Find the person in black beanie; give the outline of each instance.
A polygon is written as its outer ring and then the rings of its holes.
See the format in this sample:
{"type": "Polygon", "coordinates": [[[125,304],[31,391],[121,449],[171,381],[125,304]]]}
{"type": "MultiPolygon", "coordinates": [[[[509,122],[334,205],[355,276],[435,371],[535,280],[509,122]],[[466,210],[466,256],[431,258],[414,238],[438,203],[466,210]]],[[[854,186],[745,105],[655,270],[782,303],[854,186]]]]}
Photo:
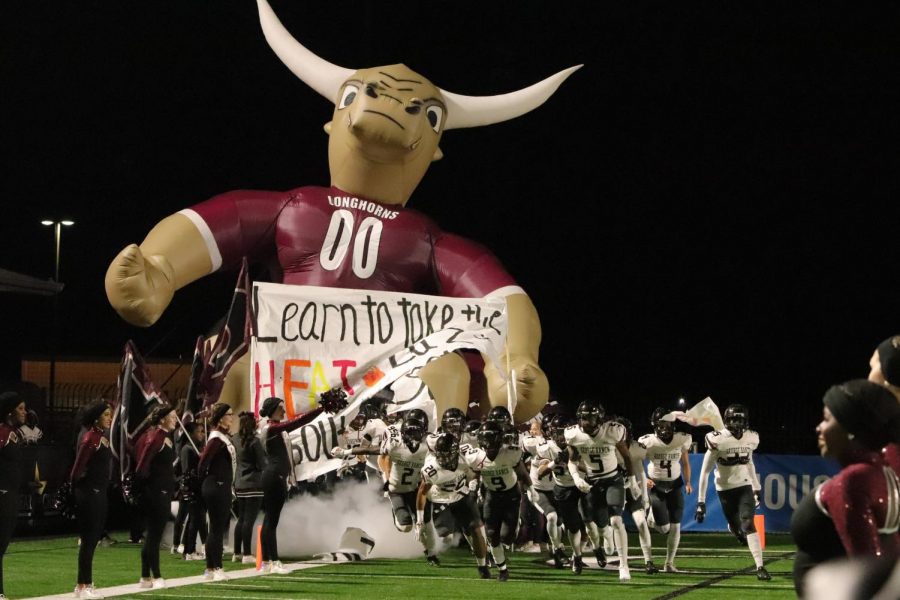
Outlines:
{"type": "Polygon", "coordinates": [[[253,530],[257,516],[262,505],[263,497],[261,482],[262,472],[266,463],[265,452],[257,435],[257,422],[253,413],[247,411],[239,413],[239,431],[233,440],[237,455],[237,473],[234,485],[237,502],[237,520],[234,532],[234,546],[233,562],[256,563],[251,548],[253,530]]]}
{"type": "Polygon", "coordinates": [[[95,550],[103,534],[108,508],[108,498],[107,493],[110,477],[110,463],[112,455],[105,431],[109,429],[112,418],[112,410],[105,400],[97,400],[88,405],[83,411],[81,421],[84,431],[78,447],[75,461],[69,475],[76,502],[76,511],[80,540],[77,583],[74,593],[76,598],[103,598],[94,589],[92,574],[92,563],[95,550]]]}
{"type": "Polygon", "coordinates": [[[209,521],[209,531],[206,544],[206,568],[203,578],[208,581],[220,581],[228,579],[222,567],[222,561],[224,538],[227,534],[231,513],[234,475],[236,468],[236,452],[229,436],[234,416],[232,408],[224,403],[215,403],[209,411],[210,435],[199,459],[198,473],[202,483],[201,487],[203,500],[206,505],[209,521]]]}
{"type": "Polygon", "coordinates": [[[25,423],[27,414],[25,403],[16,392],[5,392],[0,395],[0,597],[4,595],[3,580],[3,557],[8,547],[16,524],[19,501],[19,491],[22,480],[22,463],[21,448],[23,444],[17,430],[25,423]]]}
{"type": "Polygon", "coordinates": [[[165,580],[161,577],[159,553],[163,532],[171,510],[171,503],[175,486],[174,468],[175,452],[171,433],[177,425],[177,416],[172,405],[162,404],[155,408],[150,416],[150,427],[138,440],[136,447],[136,460],[135,475],[137,487],[140,491],[140,505],[146,519],[146,532],[141,554],[142,563],[139,587],[159,589],[166,587],[165,580]]]}
{"type": "MultiPolygon", "coordinates": [[[[264,517],[261,535],[263,573],[283,574],[288,573],[279,559],[277,547],[277,529],[281,512],[287,497],[288,479],[293,470],[293,458],[291,446],[286,442],[287,434],[314,420],[325,409],[321,407],[283,422],[286,413],[284,401],[276,397],[270,397],[264,401],[259,412],[260,416],[268,419],[268,423],[262,428],[262,437],[268,460],[261,479],[264,497],[263,502],[264,517]]],[[[336,388],[322,394],[323,398],[330,394],[343,394],[342,390],[336,388]]]]}

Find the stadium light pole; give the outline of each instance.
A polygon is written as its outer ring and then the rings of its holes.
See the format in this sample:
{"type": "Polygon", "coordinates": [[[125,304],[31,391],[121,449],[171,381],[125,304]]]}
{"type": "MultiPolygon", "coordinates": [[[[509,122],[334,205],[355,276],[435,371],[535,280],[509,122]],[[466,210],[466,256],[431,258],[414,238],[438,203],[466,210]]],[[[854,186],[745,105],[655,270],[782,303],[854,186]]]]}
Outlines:
{"type": "MultiPolygon", "coordinates": [[[[54,405],[55,393],[55,370],[58,321],[58,291],[53,294],[53,308],[50,355],[49,391],[48,402],[48,408],[52,409],[54,405]]],[[[41,225],[54,227],[55,251],[54,283],[59,283],[59,272],[60,258],[61,236],[62,227],[75,225],[73,220],[42,220],[41,225]]]]}

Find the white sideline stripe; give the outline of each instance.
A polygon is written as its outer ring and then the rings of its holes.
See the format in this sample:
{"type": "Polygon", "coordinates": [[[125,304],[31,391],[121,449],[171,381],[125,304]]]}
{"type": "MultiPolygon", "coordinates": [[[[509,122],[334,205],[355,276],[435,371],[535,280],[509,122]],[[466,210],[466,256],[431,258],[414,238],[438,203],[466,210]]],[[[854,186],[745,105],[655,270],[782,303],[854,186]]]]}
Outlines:
{"type": "MultiPolygon", "coordinates": [[[[218,599],[235,600],[314,600],[310,598],[300,598],[293,596],[288,597],[270,596],[260,596],[262,597],[242,595],[237,596],[218,595],[214,597],[218,599]]],[[[163,598],[209,598],[211,597],[206,595],[202,596],[186,594],[177,594],[151,593],[149,596],[163,598]]]]}
{"type": "MultiPolygon", "coordinates": [[[[138,588],[136,583],[96,589],[97,593],[105,597],[110,597],[139,594],[146,594],[163,597],[162,590],[167,589],[198,584],[207,584],[219,587],[228,587],[228,583],[205,581],[202,575],[191,576],[172,579],[166,579],[166,587],[161,590],[155,590],[151,588],[138,588]]],[[[230,580],[234,580],[262,576],[263,574],[253,568],[225,572],[230,580]]],[[[325,563],[291,563],[283,565],[291,572],[314,568],[329,565],[345,564],[338,562],[329,562],[325,563]]],[[[24,600],[69,600],[73,599],[73,593],[71,591],[61,594],[28,598],[24,600]]],[[[225,596],[219,595],[218,598],[240,598],[246,600],[252,600],[251,596],[225,596]]],[[[185,597],[184,593],[172,597],[185,597]]],[[[267,600],[276,600],[267,596],[267,600]]],[[[262,588],[267,586],[252,586],[262,588]]],[[[250,587],[248,584],[241,587],[250,587]]],[[[295,597],[290,600],[299,600],[295,597]]]]}

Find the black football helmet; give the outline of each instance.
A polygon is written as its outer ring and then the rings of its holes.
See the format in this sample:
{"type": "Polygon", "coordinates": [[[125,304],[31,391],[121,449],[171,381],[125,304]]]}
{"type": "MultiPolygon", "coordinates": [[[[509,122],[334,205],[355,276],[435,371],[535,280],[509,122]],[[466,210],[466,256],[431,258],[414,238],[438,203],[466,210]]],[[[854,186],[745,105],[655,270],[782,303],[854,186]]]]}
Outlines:
{"type": "Polygon", "coordinates": [[[466,421],[466,417],[462,410],[452,407],[445,410],[441,419],[441,431],[452,434],[459,440],[463,426],[466,421]]]}
{"type": "Polygon", "coordinates": [[[674,421],[669,421],[663,420],[663,417],[670,412],[662,407],[657,407],[653,412],[651,416],[651,424],[657,437],[664,443],[667,444],[671,442],[674,436],[674,421]]]}
{"type": "Polygon", "coordinates": [[[362,430],[371,419],[379,419],[383,416],[377,404],[370,401],[364,401],[359,407],[357,415],[351,420],[349,426],[356,431],[362,430]]]}
{"type": "Polygon", "coordinates": [[[509,447],[519,447],[519,439],[520,433],[514,424],[503,424],[503,440],[505,445],[509,447]]]}
{"type": "Polygon", "coordinates": [[[602,406],[598,403],[583,401],[579,405],[576,411],[576,417],[583,432],[589,435],[594,435],[597,431],[605,415],[605,411],[602,406]]]}
{"type": "Polygon", "coordinates": [[[726,427],[735,438],[740,439],[745,431],[749,428],[749,410],[743,404],[731,404],[726,409],[724,413],[723,420],[726,427]]]}
{"type": "Polygon", "coordinates": [[[560,448],[564,448],[566,446],[565,431],[568,427],[574,424],[574,422],[572,418],[562,414],[556,414],[550,422],[550,434],[552,439],[560,448]]]}
{"type": "Polygon", "coordinates": [[[449,433],[441,433],[438,437],[434,444],[434,452],[436,460],[440,467],[452,471],[457,470],[459,459],[459,444],[455,436],[449,433]]]}
{"type": "Polygon", "coordinates": [[[504,444],[505,428],[502,423],[495,421],[486,421],[479,430],[477,435],[479,444],[484,450],[489,452],[494,451],[498,451],[504,444]]]}
{"type": "Polygon", "coordinates": [[[401,436],[404,442],[411,445],[420,443],[424,437],[427,431],[427,418],[423,418],[424,412],[418,409],[412,409],[405,417],[401,425],[401,436]],[[421,416],[416,413],[423,413],[421,416]]]}
{"type": "Polygon", "coordinates": [[[493,406],[487,414],[486,420],[487,422],[496,421],[498,422],[512,424],[512,418],[508,409],[503,406],[493,406]]]}

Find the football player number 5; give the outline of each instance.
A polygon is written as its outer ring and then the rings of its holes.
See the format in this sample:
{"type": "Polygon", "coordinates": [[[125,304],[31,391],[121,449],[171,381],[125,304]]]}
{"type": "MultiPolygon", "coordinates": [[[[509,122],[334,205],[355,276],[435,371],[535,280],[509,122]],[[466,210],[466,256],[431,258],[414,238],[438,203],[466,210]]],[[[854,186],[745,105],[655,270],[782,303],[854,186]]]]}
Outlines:
{"type": "Polygon", "coordinates": [[[376,268],[378,252],[383,225],[379,219],[369,216],[362,220],[354,236],[354,228],[355,220],[353,214],[349,211],[342,208],[333,213],[320,253],[320,264],[325,270],[332,271],[336,270],[344,261],[351,245],[353,246],[352,261],[351,265],[353,273],[360,279],[366,279],[372,276],[376,268]]]}

